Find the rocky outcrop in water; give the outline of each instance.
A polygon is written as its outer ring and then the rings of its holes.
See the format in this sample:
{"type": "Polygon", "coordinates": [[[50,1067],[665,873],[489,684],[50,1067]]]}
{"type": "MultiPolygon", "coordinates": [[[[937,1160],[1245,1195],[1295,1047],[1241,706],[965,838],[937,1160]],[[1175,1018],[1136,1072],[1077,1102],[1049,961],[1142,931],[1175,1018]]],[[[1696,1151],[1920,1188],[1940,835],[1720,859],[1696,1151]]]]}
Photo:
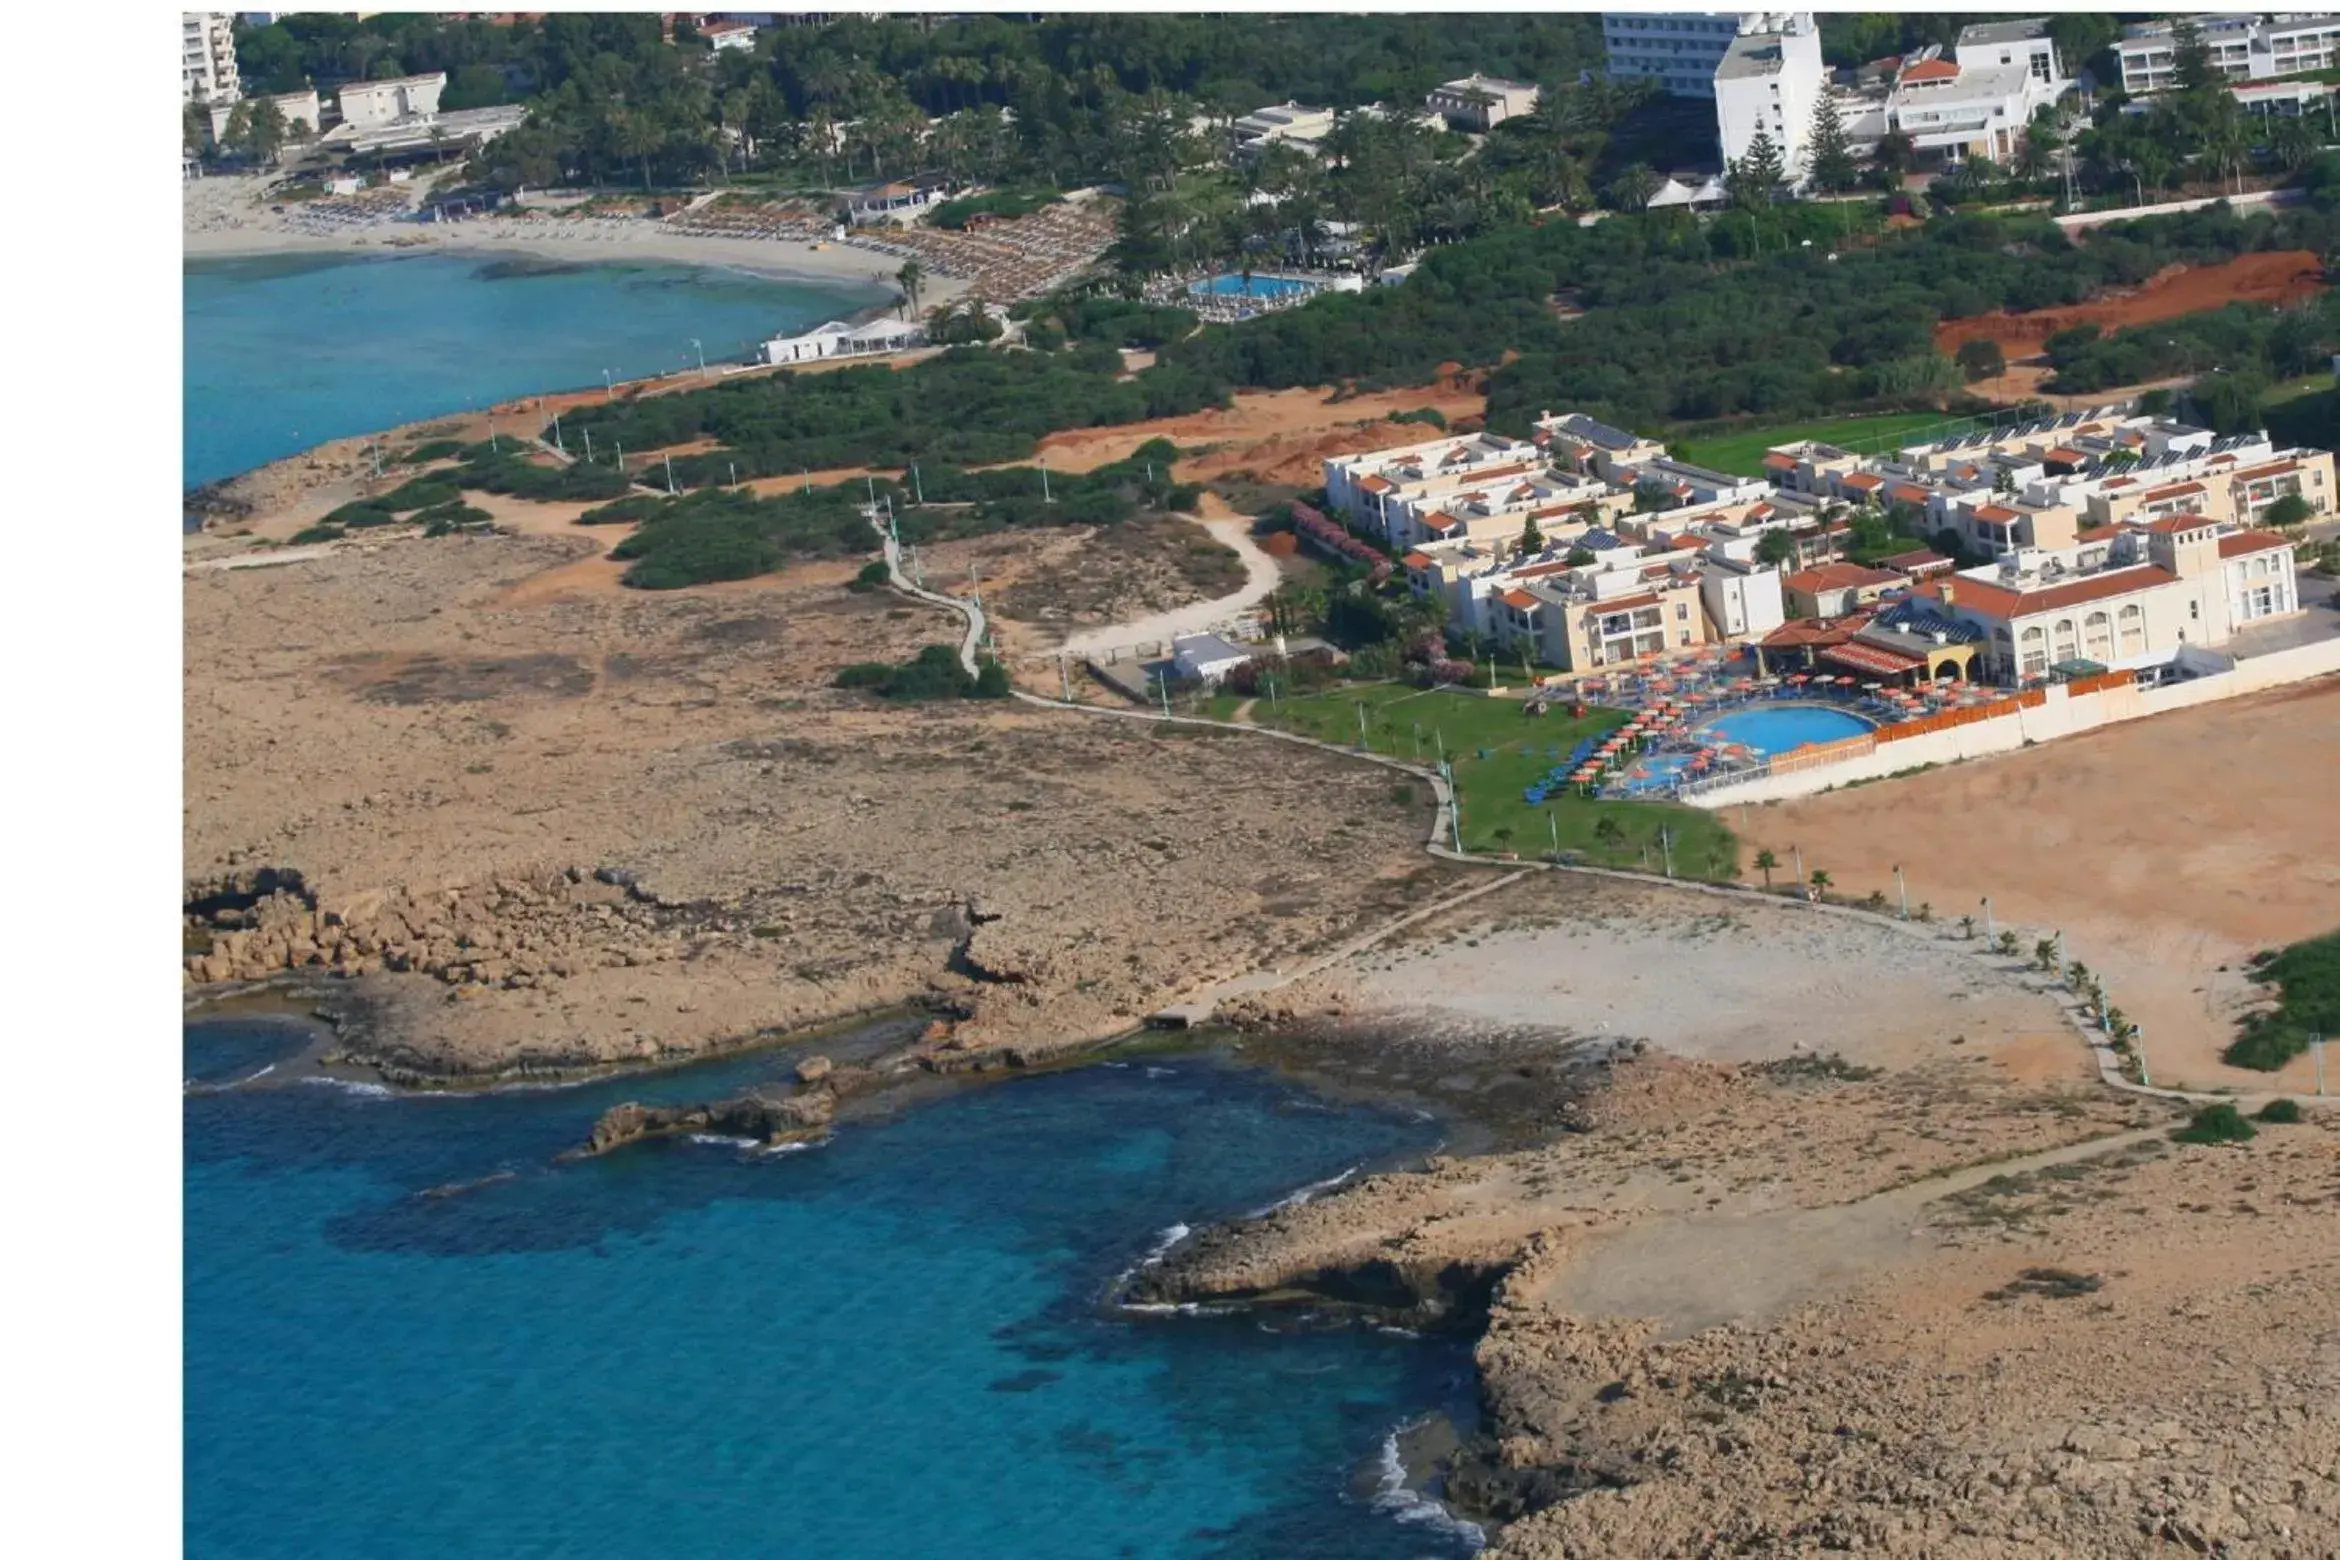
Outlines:
{"type": "Polygon", "coordinates": [[[813,1088],[784,1098],[753,1094],[715,1103],[661,1108],[630,1102],[611,1108],[597,1120],[581,1153],[594,1156],[649,1138],[685,1131],[756,1139],[769,1147],[823,1136],[836,1116],[836,1094],[828,1088],[813,1088]]]}

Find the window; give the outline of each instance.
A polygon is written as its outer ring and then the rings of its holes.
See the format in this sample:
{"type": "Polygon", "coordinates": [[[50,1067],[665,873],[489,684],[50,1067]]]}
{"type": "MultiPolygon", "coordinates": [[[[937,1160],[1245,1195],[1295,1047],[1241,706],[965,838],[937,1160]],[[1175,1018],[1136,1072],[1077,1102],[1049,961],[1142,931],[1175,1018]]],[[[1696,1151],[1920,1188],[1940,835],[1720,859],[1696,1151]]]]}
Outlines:
{"type": "Polygon", "coordinates": [[[2190,618],[2195,621],[2199,621],[2201,616],[2200,603],[2199,598],[2189,602],[2190,618]]]}

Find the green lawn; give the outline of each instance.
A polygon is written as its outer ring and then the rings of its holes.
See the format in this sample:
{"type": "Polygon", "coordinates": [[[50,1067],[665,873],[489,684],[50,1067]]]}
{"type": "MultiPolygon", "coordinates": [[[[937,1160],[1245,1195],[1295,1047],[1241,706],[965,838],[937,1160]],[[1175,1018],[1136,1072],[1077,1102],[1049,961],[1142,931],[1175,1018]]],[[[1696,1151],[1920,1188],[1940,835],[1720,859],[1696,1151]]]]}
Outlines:
{"type": "Polygon", "coordinates": [[[1924,434],[1956,421],[1937,412],[1886,414],[1777,425],[1679,441],[1677,447],[1683,458],[1693,463],[1745,476],[1761,476],[1764,452],[1774,445],[1810,439],[1823,440],[1862,453],[1874,453],[1890,442],[1924,434]]]}
{"type": "MultiPolygon", "coordinates": [[[[1364,742],[1371,751],[1434,763],[1442,751],[1454,767],[1464,848],[1480,852],[1515,851],[1530,858],[1550,852],[1556,832],[1559,848],[1602,866],[1659,866],[1661,830],[1670,841],[1677,876],[1734,879],[1737,871],[1737,842],[1714,814],[1673,804],[1609,802],[1564,795],[1538,807],[1524,800],[1526,786],[1553,766],[1552,749],[1564,757],[1584,736],[1611,731],[1627,718],[1617,710],[1592,710],[1582,722],[1560,713],[1530,719],[1517,701],[1383,682],[1290,699],[1254,701],[1252,721],[1354,747],[1360,744],[1359,708],[1364,709],[1364,742]],[[1614,832],[1602,831],[1603,819],[1615,824],[1614,832]]],[[[1226,720],[1243,700],[1224,694],[1209,700],[1202,712],[1226,720]]]]}

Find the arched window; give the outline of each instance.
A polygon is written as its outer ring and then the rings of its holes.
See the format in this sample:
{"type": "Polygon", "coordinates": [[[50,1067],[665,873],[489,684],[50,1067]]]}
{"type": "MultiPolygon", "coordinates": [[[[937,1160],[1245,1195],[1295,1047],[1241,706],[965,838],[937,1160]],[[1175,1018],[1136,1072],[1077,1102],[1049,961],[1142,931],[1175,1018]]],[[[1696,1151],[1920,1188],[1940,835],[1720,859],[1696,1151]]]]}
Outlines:
{"type": "Polygon", "coordinates": [[[2116,653],[2122,656],[2137,654],[2143,650],[2143,611],[2139,604],[2132,602],[2119,609],[2116,653]]]}
{"type": "Polygon", "coordinates": [[[2083,635],[2084,653],[2089,659],[2103,661],[2112,658],[2114,653],[2110,615],[2102,609],[2088,614],[2083,621],[2083,635]]]}

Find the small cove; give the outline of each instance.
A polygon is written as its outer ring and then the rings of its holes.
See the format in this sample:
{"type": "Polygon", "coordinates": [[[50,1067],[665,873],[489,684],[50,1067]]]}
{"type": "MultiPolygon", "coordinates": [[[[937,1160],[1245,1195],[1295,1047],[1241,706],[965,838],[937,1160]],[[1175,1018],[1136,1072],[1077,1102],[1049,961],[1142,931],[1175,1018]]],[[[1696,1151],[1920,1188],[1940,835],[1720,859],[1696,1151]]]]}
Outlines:
{"type": "MultiPolygon", "coordinates": [[[[963,1090],[841,1131],[826,1146],[770,1155],[724,1141],[664,1140],[587,1162],[553,1162],[611,1102],[705,1099],[783,1076],[792,1053],[760,1052],[646,1077],[474,1095],[399,1097],[322,1081],[189,1094],[186,1113],[187,1541],[194,1555],[648,1554],[685,1529],[704,1551],[1394,1557],[1468,1553],[1466,1540],[1380,1489],[1390,1432],[1434,1409],[1466,1414],[1474,1388],[1465,1344],[1244,1315],[1129,1317],[1099,1303],[1116,1275],[1143,1259],[1169,1229],[1241,1214],[1346,1171],[1428,1150],[1440,1132],[1416,1112],[1328,1103],[1281,1077],[1201,1052],[1148,1055],[963,1090]]],[[[189,1024],[185,1075],[209,1083],[245,1078],[300,1049],[307,1031],[283,1020],[235,1017],[189,1024]]]]}

